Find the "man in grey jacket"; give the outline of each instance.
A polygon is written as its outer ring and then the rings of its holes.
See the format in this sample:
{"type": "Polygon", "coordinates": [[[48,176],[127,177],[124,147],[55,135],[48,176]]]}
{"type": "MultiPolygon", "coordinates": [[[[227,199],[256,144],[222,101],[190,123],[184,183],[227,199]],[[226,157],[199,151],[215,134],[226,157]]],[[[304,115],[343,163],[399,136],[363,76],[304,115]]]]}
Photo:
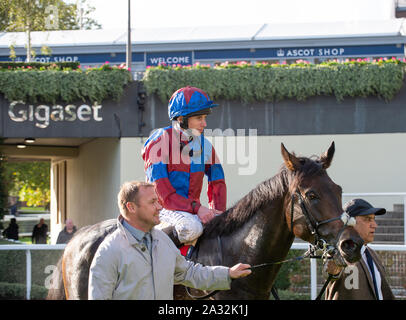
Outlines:
{"type": "Polygon", "coordinates": [[[203,266],[186,260],[166,234],[153,227],[159,224],[159,212],[162,207],[159,202],[153,184],[144,182],[132,181],[124,184],[118,195],[118,203],[121,215],[117,219],[117,229],[105,239],[96,252],[90,268],[88,299],[149,300],[173,299],[173,284],[179,284],[204,290],[225,290],[230,289],[231,279],[245,277],[251,273],[250,265],[239,263],[231,268],[220,266],[203,266]]]}

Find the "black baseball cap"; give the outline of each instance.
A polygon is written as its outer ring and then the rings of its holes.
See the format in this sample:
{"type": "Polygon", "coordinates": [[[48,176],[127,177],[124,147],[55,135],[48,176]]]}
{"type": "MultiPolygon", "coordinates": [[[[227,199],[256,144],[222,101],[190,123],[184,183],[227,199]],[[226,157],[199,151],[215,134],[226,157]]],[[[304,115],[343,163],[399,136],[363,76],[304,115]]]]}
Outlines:
{"type": "Polygon", "coordinates": [[[367,215],[371,214],[378,215],[382,215],[386,213],[386,209],[382,208],[374,208],[371,204],[366,201],[362,199],[352,199],[344,205],[344,210],[352,217],[363,215],[367,215]]]}

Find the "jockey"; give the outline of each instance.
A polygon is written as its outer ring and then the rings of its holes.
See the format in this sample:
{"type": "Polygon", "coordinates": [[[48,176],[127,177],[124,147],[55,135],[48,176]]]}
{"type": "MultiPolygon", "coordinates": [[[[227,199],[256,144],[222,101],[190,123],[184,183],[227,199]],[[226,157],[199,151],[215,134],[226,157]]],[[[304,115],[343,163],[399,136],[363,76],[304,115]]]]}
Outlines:
{"type": "Polygon", "coordinates": [[[202,234],[203,230],[202,224],[209,222],[215,215],[224,212],[226,208],[226,187],[223,169],[210,142],[204,137],[203,132],[206,125],[206,117],[217,104],[213,103],[205,92],[197,88],[188,86],[175,91],[169,101],[168,110],[169,118],[172,122],[171,126],[155,130],[145,143],[142,152],[146,173],[147,181],[155,183],[156,191],[163,208],[160,212],[160,224],[156,227],[165,231],[179,248],[184,244],[190,244],[202,234]],[[207,193],[210,207],[203,206],[199,201],[203,183],[204,173],[208,178],[208,188],[207,193]]]}

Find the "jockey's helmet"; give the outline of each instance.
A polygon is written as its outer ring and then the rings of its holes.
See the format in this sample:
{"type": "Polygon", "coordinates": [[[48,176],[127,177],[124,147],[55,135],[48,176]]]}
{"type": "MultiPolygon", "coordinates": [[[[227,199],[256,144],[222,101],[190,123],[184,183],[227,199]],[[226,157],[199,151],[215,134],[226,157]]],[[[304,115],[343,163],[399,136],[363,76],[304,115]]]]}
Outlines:
{"type": "Polygon", "coordinates": [[[219,105],[214,103],[209,97],[207,93],[200,89],[195,87],[188,86],[179,89],[175,92],[173,94],[169,101],[168,107],[168,111],[169,119],[173,120],[181,116],[188,117],[211,113],[211,108],[219,105]]]}

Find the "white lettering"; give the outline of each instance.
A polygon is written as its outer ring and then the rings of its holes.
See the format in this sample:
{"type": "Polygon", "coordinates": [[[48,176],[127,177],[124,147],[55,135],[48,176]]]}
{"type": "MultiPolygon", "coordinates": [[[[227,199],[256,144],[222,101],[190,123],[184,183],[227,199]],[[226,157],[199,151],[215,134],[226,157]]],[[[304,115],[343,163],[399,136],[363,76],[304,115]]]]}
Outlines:
{"type": "Polygon", "coordinates": [[[184,306],[177,307],[167,306],[169,305],[165,304],[165,307],[159,307],[158,314],[161,315],[183,315],[187,318],[190,317],[193,307],[182,307],[184,306]]]}
{"type": "Polygon", "coordinates": [[[90,118],[91,112],[91,108],[87,105],[81,105],[78,109],[77,111],[78,119],[82,121],[89,121],[91,117],[90,118]]]}
{"type": "Polygon", "coordinates": [[[170,57],[159,57],[149,58],[150,63],[153,65],[162,64],[164,63],[169,65],[174,64],[188,64],[190,63],[190,59],[189,56],[172,56],[170,57]]]}
{"type": "Polygon", "coordinates": [[[359,271],[356,265],[349,265],[344,269],[344,273],[349,274],[346,278],[344,284],[346,289],[350,290],[353,289],[359,289],[359,271]]]}
{"type": "Polygon", "coordinates": [[[154,64],[158,64],[158,59],[156,58],[150,58],[151,64],[156,65],[154,64]]]}
{"type": "Polygon", "coordinates": [[[53,5],[49,5],[45,8],[45,12],[47,15],[45,21],[45,25],[46,29],[51,29],[56,30],[58,29],[59,21],[58,11],[58,7],[53,5]]]}
{"type": "Polygon", "coordinates": [[[103,106],[96,103],[91,107],[88,105],[84,104],[77,108],[74,104],[70,104],[65,107],[61,105],[55,105],[51,106],[45,105],[41,105],[34,107],[34,105],[27,105],[22,101],[14,101],[10,103],[8,111],[9,118],[13,121],[18,122],[23,122],[27,121],[31,122],[35,122],[35,126],[43,129],[48,127],[51,121],[57,122],[66,121],[72,122],[78,119],[85,122],[93,119],[95,121],[99,122],[104,121],[101,112],[103,106]]]}
{"type": "Polygon", "coordinates": [[[22,110],[18,111],[19,118],[16,114],[15,115],[14,109],[17,104],[24,104],[24,102],[22,101],[15,101],[10,104],[8,113],[11,120],[12,120],[16,122],[23,122],[27,120],[27,112],[26,110],[22,110]]]}
{"type": "Polygon", "coordinates": [[[49,265],[45,267],[44,272],[46,274],[50,274],[50,275],[46,277],[44,285],[46,289],[60,289],[57,287],[59,287],[58,283],[53,283],[52,279],[53,277],[53,272],[58,272],[57,267],[54,265],[49,265]]]}
{"type": "Polygon", "coordinates": [[[29,121],[33,121],[34,119],[34,107],[33,105],[29,105],[29,121]]]}
{"type": "Polygon", "coordinates": [[[76,119],[76,106],[71,104],[65,107],[65,112],[71,117],[65,118],[65,120],[70,121],[75,121],[76,119]]]}
{"type": "Polygon", "coordinates": [[[101,121],[103,120],[102,117],[99,116],[99,112],[102,107],[101,105],[97,105],[95,104],[92,106],[93,110],[93,117],[95,121],[101,121]]]}
{"type": "Polygon", "coordinates": [[[53,111],[51,113],[51,120],[56,121],[63,121],[64,119],[64,110],[62,106],[58,105],[52,107],[53,111]]]}
{"type": "Polygon", "coordinates": [[[47,128],[49,125],[49,114],[50,110],[49,106],[45,105],[41,105],[37,107],[34,114],[36,119],[36,120],[44,122],[42,123],[36,123],[35,125],[40,128],[47,128]],[[43,111],[43,115],[41,115],[41,111],[43,111]]]}

